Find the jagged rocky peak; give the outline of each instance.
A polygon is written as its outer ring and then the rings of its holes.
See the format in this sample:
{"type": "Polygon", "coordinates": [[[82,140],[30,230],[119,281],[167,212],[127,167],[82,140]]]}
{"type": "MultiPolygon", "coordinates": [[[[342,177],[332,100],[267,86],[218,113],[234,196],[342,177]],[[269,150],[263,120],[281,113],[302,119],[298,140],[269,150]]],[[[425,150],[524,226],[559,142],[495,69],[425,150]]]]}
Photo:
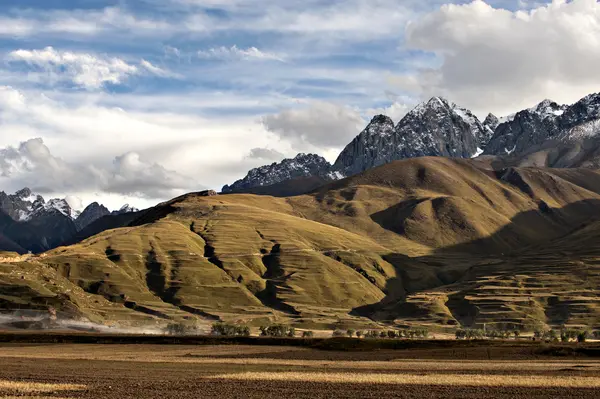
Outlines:
{"type": "Polygon", "coordinates": [[[551,100],[545,99],[537,105],[529,110],[530,112],[539,114],[543,118],[554,118],[558,116],[561,116],[568,107],[569,106],[561,105],[551,100]]]}
{"type": "Polygon", "coordinates": [[[302,153],[293,158],[285,159],[278,163],[274,163],[256,168],[249,171],[247,175],[243,178],[230,185],[225,185],[222,190],[223,193],[239,192],[257,187],[267,186],[279,183],[291,179],[303,177],[318,176],[326,179],[330,179],[334,178],[331,169],[331,164],[319,155],[302,153]]]}
{"type": "Polygon", "coordinates": [[[389,135],[393,134],[394,127],[394,123],[392,119],[388,116],[380,114],[373,117],[372,119],[365,129],[365,133],[372,136],[375,135],[379,136],[384,135],[389,135]]]}
{"type": "Polygon", "coordinates": [[[129,205],[130,204],[124,204],[120,209],[112,212],[113,215],[117,215],[135,212],[137,212],[140,210],[139,209],[129,205]]]}
{"type": "Polygon", "coordinates": [[[493,114],[489,113],[483,123],[484,127],[485,127],[494,132],[499,125],[500,123],[500,119],[493,114]]]}
{"type": "Polygon", "coordinates": [[[45,202],[42,196],[36,195],[28,188],[24,188],[17,191],[13,194],[8,195],[4,192],[0,192],[0,209],[10,216],[14,221],[24,221],[29,219],[36,203],[37,202],[45,202]]]}
{"type": "Polygon", "coordinates": [[[80,230],[84,228],[95,221],[103,217],[112,214],[105,206],[100,204],[97,202],[93,202],[84,209],[78,216],[75,221],[77,228],[80,230]]]}
{"type": "Polygon", "coordinates": [[[32,197],[33,195],[32,190],[26,187],[22,189],[15,192],[15,196],[21,199],[25,199],[26,200],[32,197]]]}
{"type": "MultiPolygon", "coordinates": [[[[510,154],[519,155],[538,150],[542,146],[557,148],[562,143],[584,140],[593,140],[600,135],[600,94],[592,94],[583,98],[573,105],[561,105],[551,100],[545,100],[533,107],[519,112],[507,118],[506,122],[499,126],[493,138],[486,149],[486,154],[495,155],[503,155],[510,154]]],[[[596,145],[588,142],[585,146],[588,150],[596,145]]],[[[571,153],[572,160],[576,159],[575,154],[571,153]]]]}
{"type": "Polygon", "coordinates": [[[434,97],[429,100],[418,105],[412,110],[392,129],[393,123],[389,118],[381,116],[375,117],[366,129],[357,136],[342,152],[334,164],[334,170],[338,171],[347,176],[359,173],[376,166],[400,159],[424,156],[470,157],[479,152],[479,148],[484,146],[491,136],[492,132],[484,127],[475,115],[470,111],[456,105],[441,97],[434,97]]]}
{"type": "Polygon", "coordinates": [[[62,199],[51,199],[46,202],[41,196],[38,196],[36,200],[33,202],[32,209],[32,213],[29,217],[29,219],[36,217],[42,214],[48,215],[49,214],[61,214],[67,217],[72,219],[75,213],[66,200],[62,199]]]}
{"type": "Polygon", "coordinates": [[[571,106],[566,108],[564,113],[561,118],[562,125],[566,128],[572,128],[578,125],[589,123],[600,119],[600,93],[591,94],[583,98],[571,106]]]}

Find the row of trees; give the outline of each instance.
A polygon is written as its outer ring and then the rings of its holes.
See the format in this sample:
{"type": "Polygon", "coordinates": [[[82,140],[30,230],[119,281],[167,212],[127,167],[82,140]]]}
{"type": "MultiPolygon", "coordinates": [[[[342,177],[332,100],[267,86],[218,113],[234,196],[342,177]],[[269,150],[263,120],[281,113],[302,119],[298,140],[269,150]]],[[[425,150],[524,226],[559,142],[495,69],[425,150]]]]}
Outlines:
{"type": "Polygon", "coordinates": [[[341,337],[343,336],[361,338],[386,338],[393,339],[402,338],[406,339],[425,338],[429,337],[429,331],[425,329],[414,329],[392,330],[369,330],[365,331],[349,329],[345,331],[341,330],[334,330],[332,334],[333,337],[341,337]]]}
{"type": "Polygon", "coordinates": [[[455,333],[456,339],[465,339],[469,340],[474,339],[483,339],[487,338],[492,339],[508,339],[513,337],[517,340],[520,336],[520,330],[494,330],[472,329],[458,329],[455,333]]]}
{"type": "Polygon", "coordinates": [[[249,326],[244,326],[222,323],[216,323],[212,325],[211,333],[212,335],[227,336],[250,336],[251,332],[249,326]]]}
{"type": "Polygon", "coordinates": [[[562,329],[558,331],[557,330],[535,331],[534,334],[534,340],[543,340],[549,342],[572,342],[570,341],[585,342],[588,338],[593,337],[597,339],[600,338],[600,331],[595,331],[591,333],[585,330],[566,329],[562,329]]]}
{"type": "MultiPolygon", "coordinates": [[[[581,342],[585,342],[588,338],[593,337],[596,339],[600,339],[600,331],[595,331],[591,333],[585,330],[568,329],[554,330],[541,330],[535,331],[533,339],[536,340],[551,342],[569,342],[574,341],[581,342]]],[[[512,337],[516,339],[520,338],[521,332],[518,330],[493,330],[471,329],[458,329],[455,333],[456,339],[465,339],[469,340],[474,339],[508,339],[512,337]]]]}

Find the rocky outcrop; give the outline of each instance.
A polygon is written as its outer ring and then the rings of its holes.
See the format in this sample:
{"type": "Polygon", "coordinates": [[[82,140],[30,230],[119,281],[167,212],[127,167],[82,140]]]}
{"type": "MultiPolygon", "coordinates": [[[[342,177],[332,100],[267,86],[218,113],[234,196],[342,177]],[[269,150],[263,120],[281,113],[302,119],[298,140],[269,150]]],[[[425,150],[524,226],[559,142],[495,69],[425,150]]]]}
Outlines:
{"type": "Polygon", "coordinates": [[[332,179],[337,177],[331,170],[331,165],[323,157],[313,154],[299,154],[295,158],[289,159],[285,159],[279,163],[275,163],[250,170],[244,178],[230,185],[225,185],[222,189],[223,193],[243,192],[258,187],[263,187],[272,185],[289,180],[302,177],[318,176],[323,178],[332,179]]]}
{"type": "Polygon", "coordinates": [[[90,224],[104,216],[112,214],[106,207],[102,205],[97,202],[93,202],[84,209],[75,221],[78,231],[83,229],[90,224]]]}
{"type": "Polygon", "coordinates": [[[560,116],[564,114],[566,107],[549,100],[545,100],[535,107],[521,111],[515,114],[510,116],[497,127],[494,135],[486,146],[484,154],[489,155],[507,155],[523,153],[534,146],[539,146],[547,140],[552,138],[556,138],[560,132],[559,123],[560,116]]]}
{"type": "Polygon", "coordinates": [[[347,176],[352,175],[395,160],[425,156],[439,156],[469,158],[478,152],[478,149],[485,145],[491,134],[490,130],[485,127],[472,112],[447,101],[439,97],[434,97],[427,102],[420,104],[410,112],[394,127],[390,118],[382,115],[376,116],[362,132],[344,149],[334,164],[334,170],[338,171],[347,176]]]}

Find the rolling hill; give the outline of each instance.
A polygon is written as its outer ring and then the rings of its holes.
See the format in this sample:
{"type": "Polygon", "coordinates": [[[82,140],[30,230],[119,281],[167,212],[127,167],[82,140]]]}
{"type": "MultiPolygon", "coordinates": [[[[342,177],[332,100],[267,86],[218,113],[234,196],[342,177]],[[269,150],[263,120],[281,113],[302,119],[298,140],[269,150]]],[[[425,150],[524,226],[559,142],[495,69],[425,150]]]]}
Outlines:
{"type": "Polygon", "coordinates": [[[397,325],[476,326],[493,324],[530,329],[548,325],[599,325],[600,249],[595,244],[600,233],[600,172],[589,169],[504,168],[495,170],[480,160],[437,158],[400,160],[318,188],[308,194],[280,198],[247,194],[208,196],[191,193],[142,212],[125,227],[104,231],[71,246],[56,248],[41,255],[0,259],[0,305],[3,309],[56,307],[60,311],[101,322],[149,323],[164,320],[222,320],[257,324],[279,321],[312,328],[358,326],[382,323],[397,325]]]}

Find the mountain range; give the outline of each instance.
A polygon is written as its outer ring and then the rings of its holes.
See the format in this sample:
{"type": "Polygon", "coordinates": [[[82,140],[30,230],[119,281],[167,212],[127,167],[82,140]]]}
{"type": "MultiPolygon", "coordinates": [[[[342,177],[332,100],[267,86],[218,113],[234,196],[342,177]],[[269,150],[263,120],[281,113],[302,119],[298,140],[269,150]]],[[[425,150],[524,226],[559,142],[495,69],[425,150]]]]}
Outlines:
{"type": "Polygon", "coordinates": [[[35,255],[0,254],[0,309],[57,309],[61,314],[102,323],[204,323],[218,320],[253,325],[284,323],[297,327],[330,329],[425,326],[449,332],[458,327],[536,330],[568,326],[600,329],[600,171],[596,169],[600,153],[600,95],[591,95],[568,107],[546,100],[536,106],[504,118],[488,115],[482,124],[470,111],[437,97],[418,106],[396,124],[386,116],[378,116],[344,149],[333,166],[317,155],[302,154],[292,159],[252,170],[245,178],[224,188],[222,196],[212,191],[186,194],[145,210],[107,215],[108,210],[97,203],[77,216],[60,201],[44,201],[27,190],[0,197],[0,249],[23,253],[23,242],[36,242],[35,255]]]}
{"type": "Polygon", "coordinates": [[[33,252],[38,253],[54,248],[70,240],[98,220],[105,217],[138,212],[135,208],[125,205],[117,211],[110,212],[107,208],[95,202],[89,205],[81,212],[74,211],[65,199],[51,199],[47,201],[40,195],[35,194],[28,188],[24,188],[13,194],[0,193],[0,250],[8,250],[21,253],[33,252]]]}
{"type": "MultiPolygon", "coordinates": [[[[354,175],[395,160],[427,156],[442,156],[456,158],[482,157],[496,166],[599,167],[600,161],[600,94],[592,94],[571,105],[560,105],[550,100],[545,100],[533,107],[503,118],[490,114],[482,122],[470,111],[437,96],[417,106],[396,123],[385,115],[376,115],[364,130],[350,143],[345,147],[333,165],[316,154],[301,154],[295,158],[254,169],[248,173],[246,177],[230,186],[223,187],[223,193],[240,192],[270,193],[265,187],[280,184],[272,193],[280,192],[282,181],[303,178],[301,186],[313,189],[325,182],[354,175]],[[306,178],[313,178],[310,185],[306,184],[306,178]]],[[[290,190],[283,190],[288,195],[290,190]]]]}

